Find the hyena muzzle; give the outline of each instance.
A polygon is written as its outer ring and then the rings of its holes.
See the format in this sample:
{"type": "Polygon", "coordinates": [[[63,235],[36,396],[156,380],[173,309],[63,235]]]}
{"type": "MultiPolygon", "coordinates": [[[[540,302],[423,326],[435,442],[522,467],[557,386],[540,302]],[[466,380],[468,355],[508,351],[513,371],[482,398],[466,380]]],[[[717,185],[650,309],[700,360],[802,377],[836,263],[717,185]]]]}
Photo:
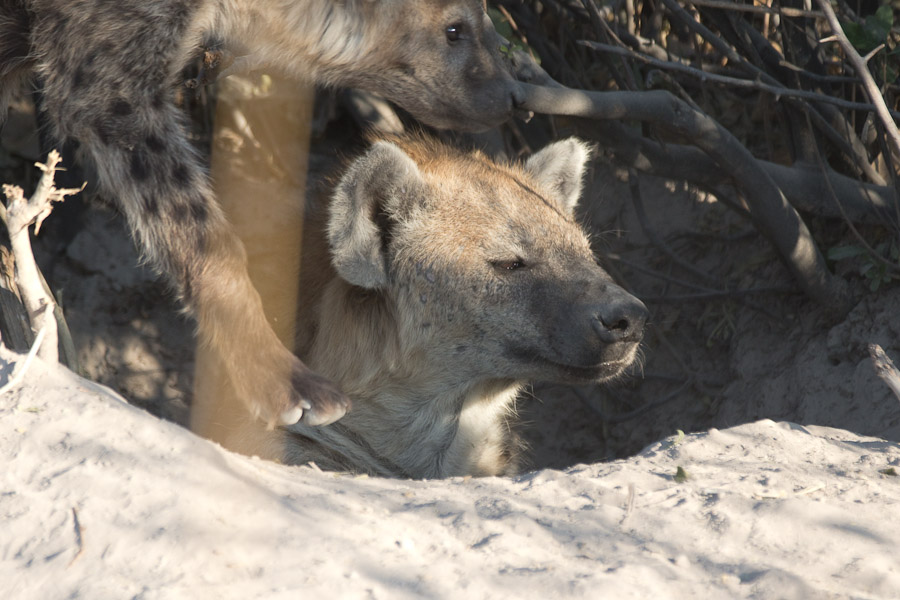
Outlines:
{"type": "Polygon", "coordinates": [[[515,472],[518,466],[515,400],[524,383],[534,380],[581,383],[608,381],[622,374],[634,361],[647,316],[646,306],[615,283],[597,263],[587,237],[573,215],[589,153],[585,144],[573,139],[553,143],[521,165],[497,164],[479,153],[461,153],[426,137],[381,140],[349,166],[332,195],[327,222],[315,227],[315,216],[308,219],[305,254],[331,252],[333,271],[325,260],[316,260],[320,267],[305,273],[301,323],[308,327],[298,343],[300,355],[314,368],[337,381],[354,401],[354,410],[337,423],[316,429],[302,424],[267,433],[246,451],[291,463],[314,462],[324,468],[419,478],[459,475],[497,475],[515,472]]]}
{"type": "Polygon", "coordinates": [[[383,94],[425,122],[440,127],[481,130],[507,120],[519,97],[520,89],[504,63],[503,42],[489,22],[481,0],[304,0],[273,2],[247,0],[0,0],[0,114],[4,113],[12,88],[34,74],[42,92],[44,115],[58,141],[77,143],[81,154],[96,170],[101,190],[119,204],[145,257],[167,276],[184,303],[197,319],[199,339],[217,352],[244,403],[266,422],[324,424],[342,417],[349,401],[333,383],[313,372],[282,345],[268,323],[246,271],[246,254],[215,198],[173,98],[183,67],[213,40],[246,67],[266,66],[315,84],[358,87],[383,94]]]}

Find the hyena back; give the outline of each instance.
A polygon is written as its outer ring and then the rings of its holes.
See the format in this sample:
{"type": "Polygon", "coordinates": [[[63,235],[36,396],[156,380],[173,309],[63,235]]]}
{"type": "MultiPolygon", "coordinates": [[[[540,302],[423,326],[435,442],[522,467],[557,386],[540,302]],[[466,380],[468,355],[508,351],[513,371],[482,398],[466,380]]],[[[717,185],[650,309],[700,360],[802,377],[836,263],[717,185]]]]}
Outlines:
{"type": "Polygon", "coordinates": [[[355,86],[383,94],[432,126],[479,130],[507,119],[520,91],[503,63],[500,38],[489,24],[480,0],[303,0],[276,2],[235,0],[0,0],[0,116],[15,84],[33,72],[41,88],[46,119],[59,141],[75,142],[96,170],[101,190],[118,202],[146,258],[166,275],[197,322],[199,339],[216,350],[230,374],[237,393],[253,412],[268,422],[324,424],[340,418],[348,408],[348,400],[331,382],[313,373],[281,344],[267,322],[260,299],[247,276],[245,251],[219,207],[172,98],[182,70],[204,43],[218,42],[245,67],[268,66],[307,81],[333,86],[355,86]]]}
{"type": "Polygon", "coordinates": [[[308,332],[299,340],[300,355],[314,368],[338,382],[354,402],[354,410],[337,423],[316,429],[300,424],[264,434],[251,452],[299,465],[311,460],[323,468],[418,478],[512,474],[519,466],[519,447],[515,433],[515,399],[524,383],[534,380],[582,383],[605,381],[619,376],[634,360],[647,314],[644,305],[617,285],[596,262],[588,240],[573,216],[589,151],[577,139],[553,143],[521,165],[497,164],[479,153],[462,153],[425,138],[381,140],[348,168],[334,191],[326,224],[307,233],[307,253],[331,252],[333,267],[304,272],[303,288],[311,295],[302,303],[301,320],[308,332]]]}

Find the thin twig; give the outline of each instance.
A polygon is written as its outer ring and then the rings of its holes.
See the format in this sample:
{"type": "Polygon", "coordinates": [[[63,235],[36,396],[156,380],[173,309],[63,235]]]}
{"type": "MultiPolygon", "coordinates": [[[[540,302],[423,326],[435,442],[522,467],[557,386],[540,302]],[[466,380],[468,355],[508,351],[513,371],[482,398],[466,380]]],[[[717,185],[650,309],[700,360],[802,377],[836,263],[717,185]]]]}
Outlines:
{"type": "Polygon", "coordinates": [[[593,398],[582,393],[575,388],[576,395],[587,402],[589,406],[597,412],[602,420],[608,423],[617,424],[628,421],[670,402],[676,398],[693,384],[693,379],[686,379],[679,387],[662,397],[642,405],[628,412],[610,415],[603,411],[602,407],[598,406],[593,398]]]}
{"type": "Polygon", "coordinates": [[[777,286],[769,287],[728,290],[692,294],[672,295],[656,296],[644,294],[639,294],[639,297],[646,302],[660,302],[660,303],[729,298],[737,299],[744,296],[758,294],[786,294],[795,293],[796,289],[777,286]]]}
{"type": "Polygon", "coordinates": [[[709,293],[714,294],[722,291],[686,281],[647,267],[639,263],[626,259],[619,254],[610,252],[603,254],[605,258],[621,263],[636,271],[672,284],[678,285],[685,288],[697,290],[702,293],[709,293]]]}
{"type": "Polygon", "coordinates": [[[699,35],[703,39],[730,61],[752,76],[775,86],[780,85],[779,81],[762,69],[748,61],[711,30],[697,20],[675,0],[661,0],[674,18],[682,24],[699,35]]]}
{"type": "MultiPolygon", "coordinates": [[[[894,274],[900,273],[900,267],[896,264],[882,257],[880,253],[871,246],[852,221],[848,216],[842,203],[835,192],[829,177],[825,176],[823,179],[830,195],[841,214],[846,224],[857,240],[865,249],[870,257],[883,265],[894,274]]],[[[816,147],[815,156],[818,166],[823,174],[827,174],[827,168],[820,151],[816,147]]]]}
{"type": "Polygon", "coordinates": [[[766,6],[762,6],[717,0],[686,0],[692,5],[733,11],[770,14],[775,14],[787,17],[810,18],[815,18],[820,19],[825,17],[824,13],[817,11],[811,11],[786,7],[782,7],[774,8],[766,6]]]}
{"type": "MultiPolygon", "coordinates": [[[[772,85],[756,80],[743,79],[704,71],[694,67],[676,62],[660,60],[634,51],[630,49],[586,40],[579,40],[579,43],[596,51],[626,56],[664,70],[677,71],[699,79],[701,83],[712,82],[739,88],[756,90],[768,93],[775,96],[776,100],[782,97],[790,97],[831,104],[846,109],[873,112],[878,108],[871,104],[850,101],[840,98],[805,90],[799,90],[776,85],[772,85]]],[[[900,112],[890,111],[892,116],[900,119],[900,112]]]]}
{"type": "Polygon", "coordinates": [[[658,248],[665,254],[678,266],[689,273],[710,284],[718,286],[722,284],[716,278],[701,270],[681,258],[663,239],[658,236],[651,226],[643,204],[642,196],[640,190],[640,182],[634,169],[628,169],[628,180],[632,201],[640,226],[651,243],[658,248]]]}
{"type": "Polygon", "coordinates": [[[894,151],[900,154],[900,132],[889,111],[882,95],[865,62],[849,41],[844,32],[831,5],[829,0],[816,0],[825,14],[832,31],[857,75],[861,78],[863,87],[871,103],[875,105],[876,114],[883,124],[892,143],[894,151]]]}

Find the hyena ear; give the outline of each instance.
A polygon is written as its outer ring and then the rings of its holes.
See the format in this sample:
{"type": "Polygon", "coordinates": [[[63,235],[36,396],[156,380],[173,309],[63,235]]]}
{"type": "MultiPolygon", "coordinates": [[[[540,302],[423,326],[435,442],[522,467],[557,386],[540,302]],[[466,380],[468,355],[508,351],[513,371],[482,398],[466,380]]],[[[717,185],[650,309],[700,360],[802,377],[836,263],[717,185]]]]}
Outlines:
{"type": "Polygon", "coordinates": [[[364,155],[353,162],[336,187],[330,207],[328,238],[334,266],[340,276],[351,284],[371,289],[382,287],[387,283],[386,252],[392,229],[411,199],[422,194],[424,182],[416,163],[394,143],[379,141],[364,155]]]}
{"type": "Polygon", "coordinates": [[[584,172],[592,151],[587,144],[575,138],[569,138],[551,144],[529,158],[525,164],[525,168],[538,182],[542,189],[553,194],[554,198],[568,214],[572,214],[582,192],[584,172]]]}

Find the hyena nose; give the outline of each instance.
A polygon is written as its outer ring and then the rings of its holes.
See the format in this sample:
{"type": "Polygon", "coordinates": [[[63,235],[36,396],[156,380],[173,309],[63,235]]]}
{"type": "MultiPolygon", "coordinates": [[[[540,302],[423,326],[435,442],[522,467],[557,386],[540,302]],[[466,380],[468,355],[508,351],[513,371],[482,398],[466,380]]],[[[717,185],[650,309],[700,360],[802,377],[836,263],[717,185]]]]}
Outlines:
{"type": "Polygon", "coordinates": [[[526,94],[523,88],[519,84],[514,84],[512,88],[511,94],[513,106],[515,108],[519,108],[526,100],[526,94]]]}
{"type": "Polygon", "coordinates": [[[609,344],[619,342],[638,342],[642,339],[644,326],[648,316],[647,308],[641,301],[633,297],[629,296],[624,298],[617,298],[601,306],[597,312],[592,323],[593,328],[602,342],[609,344]]]}

